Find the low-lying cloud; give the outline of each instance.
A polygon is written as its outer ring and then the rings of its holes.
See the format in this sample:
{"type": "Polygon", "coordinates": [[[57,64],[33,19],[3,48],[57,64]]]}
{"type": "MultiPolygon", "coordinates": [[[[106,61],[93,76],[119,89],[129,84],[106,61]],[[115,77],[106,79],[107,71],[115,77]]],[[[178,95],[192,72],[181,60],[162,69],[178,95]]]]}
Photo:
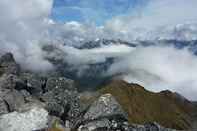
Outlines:
{"type": "Polygon", "coordinates": [[[197,91],[197,76],[195,72],[197,71],[197,57],[194,55],[187,49],[180,50],[173,47],[159,47],[152,46],[148,47],[140,47],[133,51],[127,56],[116,63],[114,63],[108,71],[109,74],[122,74],[122,78],[130,82],[138,83],[153,91],[160,91],[166,89],[177,91],[183,94],[188,98],[193,99],[197,99],[197,95],[195,94],[197,91]]]}
{"type": "Polygon", "coordinates": [[[164,39],[195,40],[197,33],[197,7],[197,0],[167,0],[163,1],[159,0],[150,0],[149,4],[144,9],[138,9],[130,14],[129,16],[118,16],[108,21],[102,26],[97,26],[93,24],[84,24],[77,22],[70,22],[62,24],[57,23],[49,18],[52,8],[53,0],[0,0],[0,53],[12,52],[16,58],[17,62],[21,64],[23,68],[34,71],[41,72],[52,70],[55,67],[49,61],[44,58],[49,57],[60,57],[57,53],[52,53],[51,56],[42,51],[42,46],[46,44],[53,44],[57,46],[65,56],[61,56],[68,63],[81,71],[90,64],[94,64],[106,62],[108,58],[115,58],[115,62],[110,67],[103,75],[107,76],[116,75],[121,75],[123,79],[132,82],[140,83],[150,90],[157,91],[168,89],[182,93],[185,96],[190,99],[197,100],[197,81],[197,75],[194,73],[197,72],[197,57],[186,48],[180,50],[170,46],[162,46],[158,43],[154,46],[145,47],[139,46],[135,48],[124,45],[119,45],[103,46],[99,48],[91,49],[80,49],[74,48],[82,45],[85,41],[89,41],[97,39],[121,39],[127,41],[135,41],[135,43],[140,43],[135,40],[147,40],[164,39]]]}
{"type": "Polygon", "coordinates": [[[50,11],[52,7],[52,0],[1,0],[0,3],[0,45],[1,43],[0,50],[2,52],[13,52],[18,62],[26,68],[36,70],[34,71],[40,70],[51,69],[52,65],[46,61],[45,62],[42,58],[42,52],[40,48],[40,41],[43,40],[45,32],[48,27],[49,20],[48,19],[49,14],[50,16],[50,11]]]}

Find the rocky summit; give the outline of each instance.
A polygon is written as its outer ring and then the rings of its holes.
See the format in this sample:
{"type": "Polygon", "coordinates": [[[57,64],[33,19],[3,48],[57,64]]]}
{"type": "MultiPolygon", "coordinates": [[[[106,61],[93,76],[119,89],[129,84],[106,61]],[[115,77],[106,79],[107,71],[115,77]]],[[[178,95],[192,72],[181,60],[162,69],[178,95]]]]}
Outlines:
{"type": "Polygon", "coordinates": [[[0,131],[176,131],[176,129],[189,130],[196,119],[191,119],[190,112],[193,112],[194,106],[187,100],[176,94],[166,91],[155,94],[147,91],[142,87],[138,85],[133,85],[122,81],[108,82],[111,84],[105,84],[94,91],[85,93],[83,92],[79,92],[75,81],[61,76],[46,75],[24,71],[20,67],[16,62],[13,55],[10,52],[0,57],[0,131]],[[169,127],[165,129],[163,126],[169,127]]]}

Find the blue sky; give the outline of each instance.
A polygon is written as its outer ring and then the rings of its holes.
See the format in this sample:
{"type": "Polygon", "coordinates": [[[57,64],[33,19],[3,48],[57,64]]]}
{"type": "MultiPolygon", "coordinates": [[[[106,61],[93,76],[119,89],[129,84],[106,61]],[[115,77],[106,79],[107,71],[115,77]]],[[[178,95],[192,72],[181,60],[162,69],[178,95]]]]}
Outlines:
{"type": "Polygon", "coordinates": [[[70,21],[89,22],[93,22],[99,25],[102,25],[105,21],[110,19],[116,16],[124,15],[128,15],[130,13],[136,8],[140,6],[144,5],[146,0],[54,0],[54,2],[52,14],[52,18],[57,21],[62,22],[70,21]]]}

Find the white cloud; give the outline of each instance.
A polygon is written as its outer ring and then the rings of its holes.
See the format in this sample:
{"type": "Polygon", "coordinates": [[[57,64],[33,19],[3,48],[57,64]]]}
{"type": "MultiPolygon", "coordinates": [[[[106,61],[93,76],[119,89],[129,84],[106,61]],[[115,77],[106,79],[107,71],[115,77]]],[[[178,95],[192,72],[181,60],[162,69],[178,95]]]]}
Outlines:
{"type": "Polygon", "coordinates": [[[76,68],[80,68],[80,67],[85,65],[94,64],[103,63],[107,61],[107,58],[112,58],[110,57],[122,59],[123,58],[133,50],[136,48],[125,46],[127,45],[116,45],[104,46],[96,48],[90,49],[77,49],[73,47],[67,46],[58,45],[56,44],[54,49],[56,50],[50,52],[46,52],[45,56],[48,58],[52,58],[65,61],[69,64],[75,66],[76,68]]]}
{"type": "Polygon", "coordinates": [[[106,62],[106,59],[112,57],[119,58],[123,57],[127,54],[134,49],[134,48],[123,45],[119,45],[115,46],[114,45],[110,46],[104,46],[100,48],[88,49],[84,49],[82,50],[76,49],[72,47],[65,47],[64,50],[67,54],[66,58],[65,58],[67,62],[69,62],[71,64],[80,66],[83,65],[94,64],[106,62]]]}
{"type": "Polygon", "coordinates": [[[1,42],[0,51],[3,52],[9,52],[7,51],[14,53],[15,56],[18,62],[19,62],[26,67],[29,68],[26,64],[31,65],[31,67],[36,67],[35,70],[40,70],[44,69],[51,68],[51,65],[42,59],[42,54],[41,50],[39,46],[40,42],[44,37],[43,36],[44,32],[48,25],[48,17],[50,13],[50,11],[52,7],[52,0],[1,0],[0,3],[0,38],[0,44],[1,42]],[[38,65],[40,66],[38,69],[38,65]]]}
{"type": "MultiPolygon", "coordinates": [[[[59,24],[53,21],[48,18],[51,10],[53,1],[49,0],[0,0],[0,51],[5,52],[9,51],[15,54],[16,59],[24,68],[33,70],[34,71],[44,71],[52,69],[52,64],[43,58],[47,56],[41,49],[42,44],[49,43],[56,45],[66,43],[66,47],[59,46],[65,56],[61,57],[74,66],[84,68],[89,64],[93,64],[105,62],[107,58],[112,57],[118,58],[108,71],[108,75],[121,73],[124,79],[133,82],[137,82],[152,90],[157,91],[165,89],[170,89],[180,92],[188,98],[193,99],[197,99],[197,82],[195,82],[197,78],[196,71],[197,73],[197,57],[191,54],[187,49],[181,50],[174,49],[173,47],[163,47],[159,46],[149,47],[137,47],[136,49],[121,45],[117,46],[104,46],[100,48],[79,50],[71,46],[78,46],[85,41],[94,40],[98,38],[132,40],[138,38],[146,39],[160,37],[165,37],[193,39],[196,38],[197,30],[197,25],[193,24],[193,23],[197,22],[197,0],[167,0],[163,1],[159,0],[150,0],[150,3],[145,8],[140,10],[140,14],[133,13],[129,16],[119,16],[109,21],[100,28],[93,24],[83,24],[75,22],[71,22],[63,24],[59,24]],[[180,23],[183,25],[176,25],[180,23]]],[[[56,54],[52,54],[52,56],[60,57],[56,54]]]]}
{"type": "Polygon", "coordinates": [[[193,99],[197,99],[197,95],[194,94],[197,92],[197,74],[194,72],[197,72],[197,57],[190,52],[186,49],[182,50],[175,49],[174,47],[158,47],[152,46],[154,47],[140,47],[133,51],[127,56],[123,59],[118,62],[113,64],[108,72],[110,74],[122,74],[122,78],[130,82],[139,83],[146,87],[148,89],[154,91],[160,91],[165,89],[169,89],[174,91],[178,91],[188,98],[193,99]]]}
{"type": "MultiPolygon", "coordinates": [[[[197,21],[197,1],[195,0],[150,0],[146,6],[142,9],[138,9],[130,13],[132,15],[128,16],[117,16],[117,17],[113,19],[108,21],[105,26],[108,30],[112,30],[114,32],[119,32],[119,34],[125,34],[125,37],[126,35],[128,39],[135,39],[139,38],[143,39],[152,38],[150,39],[155,38],[161,35],[165,35],[167,34],[163,34],[162,30],[166,28],[166,26],[171,27],[172,29],[171,33],[177,24],[192,23],[197,21]]],[[[168,34],[170,33],[168,32],[164,32],[168,34]]]]}

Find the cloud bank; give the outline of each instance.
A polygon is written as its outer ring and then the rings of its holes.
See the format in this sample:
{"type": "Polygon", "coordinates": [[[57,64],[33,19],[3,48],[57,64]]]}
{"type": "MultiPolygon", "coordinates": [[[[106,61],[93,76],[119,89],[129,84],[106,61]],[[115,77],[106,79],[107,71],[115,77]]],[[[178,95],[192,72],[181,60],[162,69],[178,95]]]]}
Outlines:
{"type": "MultiPolygon", "coordinates": [[[[115,61],[104,75],[121,75],[122,78],[130,82],[136,82],[142,84],[148,89],[155,91],[167,89],[180,92],[189,99],[197,100],[197,81],[197,75],[194,74],[197,72],[197,57],[190,51],[186,48],[182,49],[177,49],[170,46],[161,46],[160,42],[153,46],[146,47],[140,46],[133,48],[124,45],[117,45],[103,46],[99,48],[91,49],[77,49],[76,47],[82,45],[85,41],[89,41],[97,39],[121,39],[127,41],[135,41],[135,43],[140,43],[136,40],[174,39],[183,40],[195,40],[197,37],[197,7],[197,0],[167,0],[163,1],[159,0],[150,0],[146,6],[142,9],[133,10],[126,16],[121,15],[109,20],[101,26],[97,26],[94,24],[85,24],[77,22],[68,22],[61,24],[54,21],[49,18],[52,9],[53,1],[51,0],[1,0],[0,3],[0,53],[8,52],[8,51],[13,53],[18,63],[19,63],[26,69],[39,72],[52,70],[54,66],[50,62],[45,59],[46,53],[42,51],[42,46],[46,44],[55,44],[63,54],[62,58],[68,63],[79,69],[81,72],[81,67],[87,67],[91,64],[94,64],[106,62],[108,58],[115,58],[115,61]]],[[[55,52],[51,57],[60,57],[55,52]]]]}
{"type": "Polygon", "coordinates": [[[50,15],[50,11],[52,7],[52,0],[1,0],[0,3],[0,45],[1,43],[0,50],[2,52],[13,52],[18,62],[25,67],[30,68],[28,69],[38,70],[38,66],[39,65],[39,69],[45,70],[46,69],[52,68],[51,64],[46,61],[45,62],[42,58],[42,52],[40,48],[40,41],[44,38],[43,36],[48,25],[48,16],[50,15]]]}
{"type": "Polygon", "coordinates": [[[173,47],[159,47],[152,46],[148,47],[140,47],[133,51],[123,59],[116,63],[114,63],[108,71],[108,73],[115,74],[122,74],[123,79],[130,82],[138,83],[153,91],[160,91],[164,89],[168,89],[170,90],[177,91],[185,96],[190,99],[197,99],[197,94],[196,96],[197,88],[197,75],[193,72],[197,72],[197,57],[194,55],[187,49],[180,50],[173,47]]]}
{"type": "Polygon", "coordinates": [[[179,24],[183,24],[196,23],[197,19],[197,15],[195,12],[197,11],[196,7],[197,5],[197,1],[195,0],[167,0],[163,1],[159,0],[149,0],[148,4],[143,8],[137,9],[131,12],[130,15],[124,16],[118,16],[110,20],[106,23],[106,28],[107,28],[116,32],[127,35],[128,39],[130,38],[135,39],[154,39],[160,37],[172,37],[172,32],[178,28],[179,28],[179,24]]]}

